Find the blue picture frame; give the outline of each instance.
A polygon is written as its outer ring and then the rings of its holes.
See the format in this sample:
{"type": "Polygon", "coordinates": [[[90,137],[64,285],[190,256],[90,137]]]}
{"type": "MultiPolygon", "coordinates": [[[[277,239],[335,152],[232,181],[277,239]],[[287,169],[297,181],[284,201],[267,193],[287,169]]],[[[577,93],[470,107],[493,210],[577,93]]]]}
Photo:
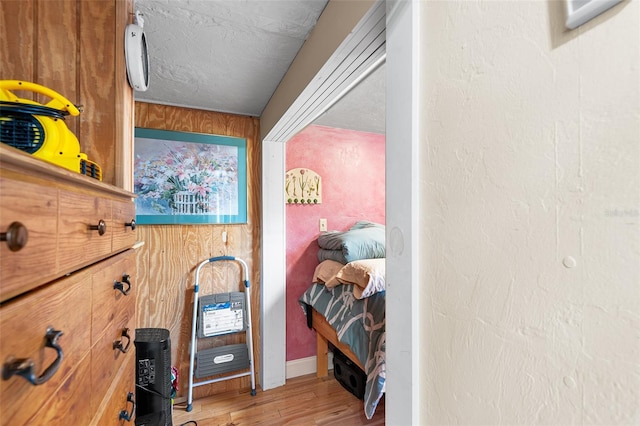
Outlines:
{"type": "Polygon", "coordinates": [[[238,224],[247,223],[247,176],[246,139],[236,137],[143,128],[135,128],[134,159],[134,186],[136,210],[136,223],[142,225],[224,224],[238,224]]]}

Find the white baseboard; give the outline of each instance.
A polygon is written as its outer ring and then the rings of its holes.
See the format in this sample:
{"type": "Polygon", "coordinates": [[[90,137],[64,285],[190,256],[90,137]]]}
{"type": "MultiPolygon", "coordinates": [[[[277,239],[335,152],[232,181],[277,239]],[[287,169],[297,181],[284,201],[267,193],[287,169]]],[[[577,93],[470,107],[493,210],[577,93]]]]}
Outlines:
{"type": "MultiPolygon", "coordinates": [[[[288,379],[305,375],[312,374],[316,373],[316,356],[307,357],[299,359],[286,362],[286,379],[288,379]]],[[[329,352],[328,355],[328,367],[330,370],[333,369],[333,353],[329,352]]]]}

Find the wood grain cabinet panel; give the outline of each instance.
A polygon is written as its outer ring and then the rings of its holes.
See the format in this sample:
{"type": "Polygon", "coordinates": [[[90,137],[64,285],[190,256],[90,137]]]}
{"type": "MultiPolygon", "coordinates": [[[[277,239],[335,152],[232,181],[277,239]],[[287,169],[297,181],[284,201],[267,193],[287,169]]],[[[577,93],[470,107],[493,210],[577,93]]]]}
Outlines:
{"type": "Polygon", "coordinates": [[[16,251],[10,250],[8,242],[0,242],[0,303],[48,282],[131,247],[136,241],[136,232],[125,226],[135,215],[133,194],[34,158],[4,144],[0,144],[0,231],[6,235],[12,223],[21,222],[27,230],[28,238],[23,248],[16,251]]]}
{"type": "Polygon", "coordinates": [[[87,399],[92,395],[92,387],[90,372],[91,358],[88,354],[80,363],[54,395],[53,394],[49,400],[29,421],[27,424],[31,426],[78,425],[87,425],[91,420],[93,413],[87,403],[87,399]]]}
{"type": "Polygon", "coordinates": [[[63,332],[57,341],[63,355],[56,372],[46,382],[35,386],[22,377],[17,375],[0,381],[0,408],[2,424],[13,425],[25,424],[41,406],[33,401],[46,401],[52,396],[59,392],[62,385],[89,351],[90,347],[91,298],[90,294],[91,282],[89,273],[84,271],[32,292],[28,297],[21,297],[1,306],[0,313],[0,328],[2,335],[0,342],[0,359],[4,363],[3,370],[8,370],[7,360],[16,359],[24,359],[33,361],[33,376],[38,377],[42,376],[45,369],[55,364],[59,353],[53,348],[44,346],[46,330],[50,327],[63,332]]]}
{"type": "Polygon", "coordinates": [[[91,379],[95,392],[92,396],[90,405],[93,413],[97,411],[105,396],[110,397],[108,391],[113,379],[121,368],[123,363],[128,355],[135,352],[133,340],[135,336],[135,319],[133,314],[134,308],[127,316],[123,316],[120,321],[114,321],[92,349],[92,358],[91,379]]]}
{"type": "Polygon", "coordinates": [[[127,401],[127,392],[134,392],[135,374],[132,359],[136,304],[134,290],[136,270],[134,249],[135,232],[124,224],[135,215],[132,193],[40,161],[0,143],[0,226],[18,219],[28,228],[29,236],[23,252],[0,248],[2,268],[2,298],[0,305],[0,358],[5,364],[4,371],[20,371],[0,381],[0,425],[53,425],[122,424],[128,421],[118,418],[121,410],[132,410],[132,403],[127,401]],[[118,341],[130,349],[124,353],[113,344],[118,341]],[[122,329],[128,329],[129,342],[123,334],[122,329]],[[61,330],[61,337],[48,329],[61,330]]]}
{"type": "Polygon", "coordinates": [[[136,241],[135,206],[132,201],[124,201],[114,200],[112,206],[113,227],[112,242],[112,251],[115,252],[123,250],[132,246],[136,241]]]}
{"type": "Polygon", "coordinates": [[[135,305],[135,259],[132,252],[125,252],[104,261],[100,269],[93,272],[92,287],[93,302],[92,317],[92,328],[91,340],[94,345],[106,331],[110,324],[117,320],[131,309],[131,304],[135,305]]]}
{"type": "Polygon", "coordinates": [[[40,186],[31,182],[18,180],[13,176],[2,173],[0,177],[0,203],[2,210],[0,217],[0,232],[6,233],[10,232],[12,223],[20,223],[26,229],[27,235],[26,243],[23,248],[11,251],[9,242],[0,242],[0,302],[40,285],[43,279],[49,280],[55,277],[57,256],[56,252],[57,210],[57,190],[40,186]]]}
{"type": "Polygon", "coordinates": [[[59,199],[60,205],[60,210],[58,234],[58,249],[59,261],[62,269],[77,268],[96,261],[111,253],[111,241],[113,233],[113,223],[111,215],[111,200],[91,195],[69,191],[60,191],[59,199]]]}
{"type": "Polygon", "coordinates": [[[123,364],[121,369],[112,384],[103,403],[98,410],[91,424],[93,426],[134,425],[135,413],[132,406],[135,402],[135,376],[134,372],[135,358],[134,353],[128,353],[123,364]]]}
{"type": "Polygon", "coordinates": [[[134,258],[133,252],[129,251],[106,261],[107,265],[100,271],[94,274],[92,291],[94,303],[92,325],[92,362],[91,375],[94,388],[96,392],[91,401],[92,411],[96,412],[108,390],[111,382],[119,370],[126,355],[134,351],[133,341],[135,333],[135,290],[132,286],[127,295],[113,288],[114,281],[121,279],[122,275],[129,275],[128,271],[133,273],[132,269],[134,258]]]}

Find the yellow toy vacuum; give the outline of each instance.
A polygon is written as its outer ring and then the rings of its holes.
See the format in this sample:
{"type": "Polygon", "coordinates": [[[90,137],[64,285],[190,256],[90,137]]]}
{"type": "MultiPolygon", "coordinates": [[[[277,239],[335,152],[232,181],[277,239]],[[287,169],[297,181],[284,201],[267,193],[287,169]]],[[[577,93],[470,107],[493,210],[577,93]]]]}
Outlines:
{"type": "Polygon", "coordinates": [[[102,181],[102,172],[100,166],[93,162],[88,160],[86,154],[80,152],[80,145],[75,135],[69,130],[64,121],[67,115],[78,116],[80,112],[77,107],[61,95],[50,89],[34,83],[15,80],[0,80],[0,142],[4,143],[28,153],[43,160],[102,181]],[[43,105],[31,100],[18,98],[11,90],[26,90],[52,98],[47,104],[43,105]]]}

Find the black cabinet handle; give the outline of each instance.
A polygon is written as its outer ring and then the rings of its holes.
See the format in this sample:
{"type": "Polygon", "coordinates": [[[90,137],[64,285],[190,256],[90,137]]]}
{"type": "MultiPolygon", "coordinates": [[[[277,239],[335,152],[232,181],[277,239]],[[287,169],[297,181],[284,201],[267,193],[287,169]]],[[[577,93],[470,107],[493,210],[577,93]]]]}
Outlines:
{"type": "Polygon", "coordinates": [[[62,331],[54,330],[51,326],[46,330],[45,339],[45,346],[57,350],[57,358],[44,371],[40,376],[36,377],[36,370],[34,360],[26,358],[18,359],[11,355],[5,362],[2,369],[2,379],[7,380],[15,375],[21,376],[33,385],[40,385],[48,381],[57,371],[63,358],[63,353],[62,349],[58,344],[58,339],[63,335],[62,331]]]}
{"type": "Polygon", "coordinates": [[[89,230],[97,230],[99,235],[101,236],[105,234],[107,229],[107,227],[106,223],[103,219],[99,219],[98,225],[89,225],[89,230]]]}
{"type": "Polygon", "coordinates": [[[6,232],[0,233],[0,241],[6,242],[9,249],[14,252],[18,251],[25,247],[27,243],[28,239],[28,230],[22,223],[18,222],[12,222],[6,232]]]}
{"type": "Polygon", "coordinates": [[[131,289],[131,284],[129,280],[131,276],[127,274],[123,274],[122,277],[122,281],[120,282],[116,280],[114,280],[113,288],[120,291],[123,295],[128,295],[131,289]],[[125,290],[125,285],[127,286],[125,290]]]}
{"type": "Polygon", "coordinates": [[[130,413],[125,410],[121,410],[119,414],[119,420],[124,420],[128,422],[130,422],[132,419],[134,415],[136,407],[136,404],[134,399],[134,395],[132,392],[128,392],[127,397],[127,403],[132,403],[132,407],[130,413]]]}
{"type": "Polygon", "coordinates": [[[125,228],[127,227],[131,227],[131,230],[134,231],[135,231],[136,227],[136,224],[135,219],[131,219],[131,221],[127,223],[125,223],[125,228]]]}
{"type": "Polygon", "coordinates": [[[126,347],[125,345],[124,347],[122,340],[117,340],[113,342],[113,350],[119,350],[123,353],[127,353],[128,350],[131,342],[131,339],[128,333],[129,333],[129,328],[123,328],[122,331],[121,335],[122,337],[127,339],[126,347]]]}

